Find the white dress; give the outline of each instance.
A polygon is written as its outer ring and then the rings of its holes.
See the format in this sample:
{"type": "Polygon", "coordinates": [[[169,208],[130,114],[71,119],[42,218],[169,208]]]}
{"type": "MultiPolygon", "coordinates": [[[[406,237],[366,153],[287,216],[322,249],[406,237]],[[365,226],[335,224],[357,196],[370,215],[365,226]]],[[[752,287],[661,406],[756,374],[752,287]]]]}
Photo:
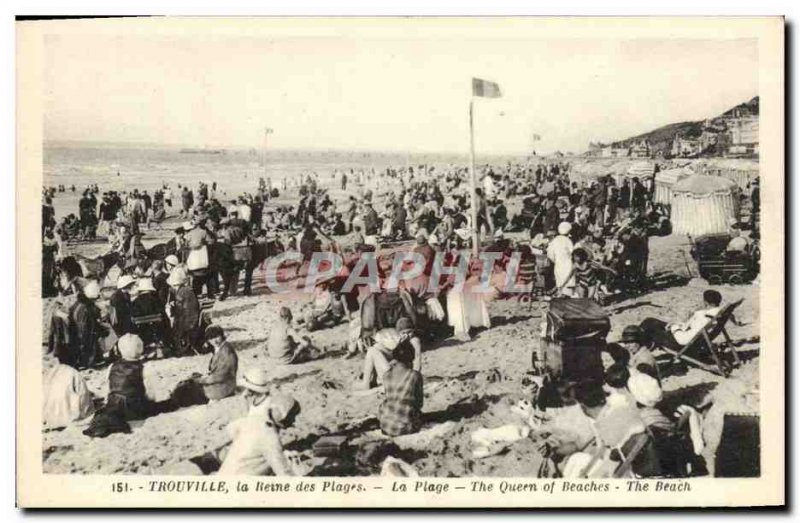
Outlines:
{"type": "MultiPolygon", "coordinates": [[[[573,243],[567,236],[559,235],[551,241],[547,248],[547,255],[549,260],[554,263],[554,272],[557,287],[562,287],[567,281],[572,270],[572,259],[573,243]]],[[[568,287],[574,286],[574,276],[567,286],[568,287]]]]}

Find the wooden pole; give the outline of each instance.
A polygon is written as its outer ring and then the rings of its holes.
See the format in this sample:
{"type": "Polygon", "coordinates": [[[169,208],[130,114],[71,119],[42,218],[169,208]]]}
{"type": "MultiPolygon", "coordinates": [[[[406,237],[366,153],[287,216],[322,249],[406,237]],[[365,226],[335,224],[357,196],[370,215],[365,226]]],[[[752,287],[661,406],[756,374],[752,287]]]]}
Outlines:
{"type": "Polygon", "coordinates": [[[474,99],[471,97],[469,107],[470,148],[470,183],[471,205],[472,234],[473,246],[472,252],[476,257],[479,253],[480,241],[480,231],[478,225],[478,219],[477,198],[476,191],[477,185],[475,167],[474,128],[474,99]]]}
{"type": "Polygon", "coordinates": [[[272,129],[266,126],[264,133],[263,161],[264,167],[264,175],[268,190],[271,191],[272,187],[271,180],[268,173],[268,162],[267,158],[268,154],[268,136],[272,133],[272,129]]]}

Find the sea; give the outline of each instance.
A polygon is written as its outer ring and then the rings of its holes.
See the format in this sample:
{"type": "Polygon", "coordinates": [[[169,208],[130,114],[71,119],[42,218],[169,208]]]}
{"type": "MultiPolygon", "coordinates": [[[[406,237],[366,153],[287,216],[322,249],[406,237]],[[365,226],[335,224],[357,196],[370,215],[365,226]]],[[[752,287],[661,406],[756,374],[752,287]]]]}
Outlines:
{"type": "MultiPolygon", "coordinates": [[[[361,170],[429,166],[440,168],[452,165],[467,165],[468,154],[418,153],[313,150],[279,150],[190,148],[155,144],[139,145],[104,143],[91,144],[71,142],[46,144],[43,151],[43,182],[45,186],[66,185],[67,193],[57,193],[54,202],[57,218],[77,212],[77,203],[84,188],[91,184],[97,184],[101,193],[108,190],[129,191],[135,188],[152,192],[167,183],[175,192],[179,185],[195,188],[199,182],[217,183],[219,196],[232,198],[244,192],[254,193],[261,177],[270,178],[274,187],[281,188],[285,177],[289,182],[290,192],[296,189],[296,184],[290,183],[307,174],[317,173],[322,185],[333,186],[333,174],[336,170],[348,172],[361,170]],[[75,194],[69,190],[73,184],[76,188],[75,194]]],[[[476,158],[479,163],[504,164],[525,160],[518,156],[487,156],[476,158]]]]}
{"type": "Polygon", "coordinates": [[[133,146],[117,144],[60,144],[45,146],[43,153],[43,181],[45,186],[66,185],[67,193],[57,193],[54,201],[57,217],[76,212],[82,190],[90,184],[97,184],[101,193],[108,190],[129,191],[135,189],[153,191],[168,183],[175,192],[179,185],[195,188],[200,180],[209,184],[217,182],[219,195],[233,197],[244,192],[255,192],[261,177],[270,178],[274,187],[281,188],[284,177],[291,182],[307,174],[317,173],[323,185],[333,185],[332,174],[337,170],[367,170],[373,168],[379,171],[391,166],[397,168],[423,165],[444,166],[454,164],[464,165],[467,161],[467,155],[352,152],[308,150],[261,151],[254,149],[193,149],[165,146],[133,146]],[[75,194],[69,190],[73,184],[76,188],[75,194]]]}

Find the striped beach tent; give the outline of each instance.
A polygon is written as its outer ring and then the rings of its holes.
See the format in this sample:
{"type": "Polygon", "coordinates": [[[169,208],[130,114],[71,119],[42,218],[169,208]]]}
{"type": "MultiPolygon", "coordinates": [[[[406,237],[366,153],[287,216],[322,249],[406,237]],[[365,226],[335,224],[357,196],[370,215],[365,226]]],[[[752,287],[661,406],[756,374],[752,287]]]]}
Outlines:
{"type": "Polygon", "coordinates": [[[728,231],[731,219],[739,219],[738,198],[739,191],[736,184],[724,177],[695,174],[678,181],[672,186],[672,206],[671,219],[673,226],[673,232],[677,234],[688,234],[695,236],[706,234],[723,233],[728,231]]]}
{"type": "Polygon", "coordinates": [[[759,164],[757,160],[743,159],[716,158],[707,160],[705,166],[706,172],[710,174],[722,176],[734,181],[742,189],[747,188],[751,181],[758,177],[759,173],[759,164]]]}
{"type": "Polygon", "coordinates": [[[652,176],[655,168],[655,164],[650,161],[638,161],[631,164],[628,168],[626,173],[628,177],[637,177],[641,180],[650,176],[652,176]]]}
{"type": "Polygon", "coordinates": [[[655,177],[654,202],[658,204],[670,205],[672,202],[672,187],[679,181],[696,173],[688,167],[677,167],[658,172],[655,177]]]}

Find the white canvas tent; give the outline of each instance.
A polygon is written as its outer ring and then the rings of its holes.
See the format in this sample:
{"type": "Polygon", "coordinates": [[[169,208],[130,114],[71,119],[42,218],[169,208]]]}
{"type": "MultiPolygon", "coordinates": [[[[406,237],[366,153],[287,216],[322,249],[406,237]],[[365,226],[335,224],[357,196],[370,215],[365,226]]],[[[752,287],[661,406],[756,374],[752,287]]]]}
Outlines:
{"type": "Polygon", "coordinates": [[[654,202],[658,204],[670,205],[672,202],[672,187],[679,181],[687,177],[694,175],[694,171],[686,167],[678,167],[658,172],[655,177],[654,202]]]}
{"type": "Polygon", "coordinates": [[[678,181],[672,188],[672,208],[671,217],[674,233],[698,236],[706,234],[723,233],[728,231],[731,219],[738,218],[738,188],[735,183],[725,178],[718,176],[699,175],[695,174],[678,181]]]}
{"type": "Polygon", "coordinates": [[[719,175],[734,181],[741,189],[745,189],[759,174],[759,165],[758,160],[718,158],[707,160],[703,162],[705,173],[711,175],[719,175]]]}

